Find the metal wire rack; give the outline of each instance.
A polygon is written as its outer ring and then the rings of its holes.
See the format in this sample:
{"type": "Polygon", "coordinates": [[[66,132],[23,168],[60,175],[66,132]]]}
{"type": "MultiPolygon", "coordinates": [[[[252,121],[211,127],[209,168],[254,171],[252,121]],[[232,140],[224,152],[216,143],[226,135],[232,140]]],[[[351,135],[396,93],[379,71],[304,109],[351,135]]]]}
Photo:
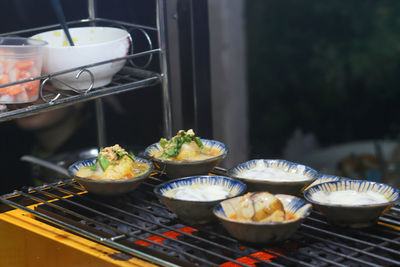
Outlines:
{"type": "Polygon", "coordinates": [[[364,229],[339,228],[328,224],[322,215],[314,211],[297,232],[287,241],[271,245],[258,245],[243,243],[231,237],[218,222],[201,225],[187,225],[183,223],[160,202],[153,193],[153,188],[167,178],[159,174],[154,174],[136,190],[130,194],[119,197],[102,198],[89,194],[73,180],[69,180],[19,191],[0,197],[0,202],[4,204],[1,208],[3,212],[13,208],[18,208],[33,214],[36,218],[54,226],[114,248],[129,256],[135,256],[160,265],[168,266],[302,266],[400,266],[400,207],[394,207],[382,217],[377,225],[364,229]]]}
{"type": "MultiPolygon", "coordinates": [[[[0,85],[0,88],[32,81],[37,80],[41,80],[40,91],[41,98],[37,101],[32,103],[7,105],[7,110],[0,113],[0,122],[48,111],[66,106],[99,98],[114,94],[122,93],[140,88],[156,85],[162,81],[160,72],[148,69],[154,54],[161,54],[161,48],[153,48],[154,44],[159,43],[151,39],[157,38],[158,28],[152,27],[114,20],[98,18],[68,22],[70,26],[104,25],[123,28],[130,33],[141,34],[144,40],[147,44],[148,49],[144,51],[135,52],[132,45],[129,55],[122,57],[77,67],[24,80],[0,85]],[[87,72],[93,77],[91,73],[90,68],[112,62],[127,60],[126,65],[113,79],[111,84],[101,88],[92,89],[94,81],[92,78],[91,83],[86,90],[75,90],[70,86],[72,90],[61,90],[48,85],[48,81],[56,80],[59,75],[79,71],[79,73],[87,72]],[[144,58],[145,63],[139,65],[134,62],[139,58],[144,58]]],[[[31,35],[35,33],[59,28],[59,25],[50,25],[48,26],[35,28],[1,34],[0,36],[13,36],[18,35],[22,36],[31,35]]]]}

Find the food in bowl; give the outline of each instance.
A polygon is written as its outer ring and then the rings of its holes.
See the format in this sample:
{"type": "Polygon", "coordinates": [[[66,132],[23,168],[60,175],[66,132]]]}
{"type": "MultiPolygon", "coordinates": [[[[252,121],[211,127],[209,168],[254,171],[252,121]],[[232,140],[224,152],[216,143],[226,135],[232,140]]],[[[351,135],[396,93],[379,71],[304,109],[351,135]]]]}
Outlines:
{"type": "Polygon", "coordinates": [[[284,169],[272,168],[266,165],[263,160],[257,160],[255,166],[252,168],[241,171],[240,177],[243,178],[256,179],[270,181],[301,181],[308,180],[311,178],[304,174],[306,168],[304,165],[300,165],[296,168],[288,169],[284,169]]]}
{"type": "Polygon", "coordinates": [[[243,163],[229,170],[228,175],[234,178],[240,179],[246,182],[250,191],[266,191],[275,194],[279,193],[296,195],[300,193],[301,189],[312,183],[318,176],[317,171],[307,166],[283,160],[267,159],[255,159],[243,163]]]}
{"type": "MultiPolygon", "coordinates": [[[[10,37],[0,37],[0,85],[34,78],[41,75],[42,59],[44,46],[47,44],[46,42],[28,38],[10,37]]],[[[33,80],[0,88],[0,103],[5,104],[24,103],[36,101],[39,95],[39,86],[40,80],[33,80]]]]}
{"type": "Polygon", "coordinates": [[[153,161],[156,168],[160,171],[164,173],[170,178],[174,178],[208,174],[228,153],[228,147],[219,141],[204,139],[196,136],[193,130],[183,131],[185,130],[180,130],[174,137],[169,140],[161,137],[160,141],[149,146],[145,150],[145,155],[153,161]]]}
{"type": "Polygon", "coordinates": [[[164,160],[181,161],[185,161],[202,160],[211,158],[219,155],[222,152],[219,150],[204,146],[200,138],[201,137],[196,136],[193,130],[189,129],[188,131],[180,130],[178,131],[177,135],[168,140],[164,138],[160,138],[160,145],[162,149],[153,155],[155,158],[159,158],[164,160]]]}
{"type": "Polygon", "coordinates": [[[199,201],[206,201],[224,199],[229,196],[230,193],[229,190],[221,186],[215,185],[200,185],[193,187],[179,187],[173,190],[167,191],[165,194],[166,197],[169,197],[182,200],[199,201]]]}
{"type": "Polygon", "coordinates": [[[311,187],[304,192],[304,198],[315,206],[321,213],[325,215],[328,222],[339,226],[357,228],[367,227],[376,223],[381,215],[384,213],[400,200],[400,194],[399,190],[389,185],[365,180],[356,180],[346,179],[333,182],[323,183],[311,187]]]}
{"type": "Polygon", "coordinates": [[[279,242],[287,239],[298,229],[305,218],[309,216],[312,206],[301,198],[283,194],[278,194],[274,195],[267,192],[250,192],[245,195],[225,200],[221,202],[214,208],[213,213],[221,222],[227,231],[234,237],[243,241],[255,243],[268,243],[279,242]]]}
{"type": "MultiPolygon", "coordinates": [[[[45,48],[43,67],[43,73],[49,74],[96,63],[126,56],[129,52],[129,47],[131,44],[131,39],[130,35],[127,31],[120,28],[110,27],[97,27],[78,27],[70,28],[71,35],[74,42],[74,46],[69,46],[67,38],[63,30],[54,30],[40,33],[33,36],[32,38],[46,41],[48,44],[45,48]]],[[[84,73],[77,79],[78,70],[59,75],[55,75],[50,82],[57,88],[68,90],[74,89],[79,90],[87,90],[91,84],[91,77],[88,73],[84,73]]],[[[113,76],[125,65],[126,59],[121,60],[116,60],[112,62],[88,68],[94,77],[94,83],[93,88],[96,88],[108,85],[111,81],[113,76]]]]}
{"type": "Polygon", "coordinates": [[[86,159],[73,163],[68,169],[68,174],[88,191],[88,192],[100,195],[105,195],[110,196],[128,193],[136,189],[140,184],[144,180],[150,175],[154,167],[151,161],[149,160],[134,156],[132,153],[128,153],[117,144],[113,146],[102,149],[96,158],[86,159]]]}
{"type": "Polygon", "coordinates": [[[316,201],[325,203],[329,204],[350,205],[355,205],[376,204],[388,202],[388,200],[385,196],[380,193],[374,192],[372,191],[360,192],[353,190],[341,190],[343,191],[327,192],[321,191],[317,192],[312,195],[312,199],[316,201]]]}
{"type": "Polygon", "coordinates": [[[135,161],[135,156],[131,153],[125,152],[127,151],[117,144],[116,145],[104,148],[100,150],[99,154],[97,159],[93,165],[85,166],[77,170],[78,171],[74,174],[79,177],[98,179],[124,179],[133,178],[142,174],[149,170],[150,166],[143,162],[135,161]]]}
{"type": "Polygon", "coordinates": [[[154,190],[154,192],[159,199],[167,206],[169,210],[176,214],[178,218],[186,223],[193,224],[203,224],[216,220],[212,212],[214,206],[224,199],[235,197],[243,194],[246,190],[246,185],[242,182],[225,176],[207,175],[203,176],[193,176],[176,179],[165,182],[157,186],[154,190]],[[204,194],[204,190],[213,188],[208,194],[204,194]]]}
{"type": "Polygon", "coordinates": [[[286,218],[285,211],[282,204],[280,200],[273,195],[267,192],[260,192],[256,193],[248,193],[240,198],[238,199],[238,203],[230,202],[226,202],[222,204],[225,211],[229,209],[235,210],[229,215],[229,218],[240,221],[263,222],[283,222],[286,218]]]}

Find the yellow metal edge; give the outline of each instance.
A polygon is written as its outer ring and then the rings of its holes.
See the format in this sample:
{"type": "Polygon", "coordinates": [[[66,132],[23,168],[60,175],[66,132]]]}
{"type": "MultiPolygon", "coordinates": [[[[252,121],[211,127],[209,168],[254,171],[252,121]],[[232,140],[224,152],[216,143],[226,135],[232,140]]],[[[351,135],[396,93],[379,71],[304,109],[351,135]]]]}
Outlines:
{"type": "MultiPolygon", "coordinates": [[[[84,238],[62,230],[51,226],[47,224],[34,219],[32,214],[19,209],[15,209],[0,214],[0,221],[16,226],[27,231],[32,232],[49,239],[60,243],[73,249],[78,250],[86,254],[102,259],[103,261],[116,266],[156,266],[138,258],[133,257],[127,260],[118,260],[109,256],[121,254],[121,252],[84,238]]],[[[34,209],[36,205],[32,205],[27,208],[34,209]]]]}
{"type": "Polygon", "coordinates": [[[389,227],[398,231],[400,231],[400,227],[393,225],[381,222],[378,222],[378,224],[386,227],[389,227]]]}

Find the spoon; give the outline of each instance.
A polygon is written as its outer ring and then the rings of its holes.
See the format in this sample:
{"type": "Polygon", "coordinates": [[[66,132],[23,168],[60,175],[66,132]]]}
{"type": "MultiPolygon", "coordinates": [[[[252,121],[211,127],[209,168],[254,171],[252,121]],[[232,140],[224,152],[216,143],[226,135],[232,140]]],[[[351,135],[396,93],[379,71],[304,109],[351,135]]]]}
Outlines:
{"type": "Polygon", "coordinates": [[[70,46],[74,46],[74,44],[68,28],[65,18],[63,10],[61,4],[59,0],[52,0],[52,4],[55,11],[58,19],[67,37],[70,46]]]}
{"type": "Polygon", "coordinates": [[[27,155],[25,155],[21,157],[20,160],[36,164],[44,167],[59,173],[67,177],[70,177],[68,170],[56,164],[49,161],[44,160],[33,156],[27,155]]]}

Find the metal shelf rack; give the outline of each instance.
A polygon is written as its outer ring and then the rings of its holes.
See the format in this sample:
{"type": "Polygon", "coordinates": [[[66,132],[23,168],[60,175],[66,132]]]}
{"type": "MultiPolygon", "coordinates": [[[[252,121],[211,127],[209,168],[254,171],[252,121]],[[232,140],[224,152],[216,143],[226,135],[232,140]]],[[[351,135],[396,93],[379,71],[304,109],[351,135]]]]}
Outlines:
{"type": "MultiPolygon", "coordinates": [[[[156,0],[156,27],[149,26],[102,18],[96,18],[95,13],[95,5],[94,0],[88,0],[88,10],[89,18],[76,21],[71,21],[67,23],[70,26],[84,26],[92,25],[111,26],[124,28],[130,33],[137,31],[144,36],[144,38],[148,43],[148,49],[144,51],[134,52],[132,48],[128,56],[122,57],[65,70],[11,83],[1,84],[0,88],[36,80],[40,80],[40,97],[36,102],[23,104],[15,104],[7,105],[0,114],[0,122],[33,115],[43,112],[46,112],[78,103],[92,100],[96,100],[96,108],[98,127],[99,145],[105,144],[104,135],[105,130],[101,98],[103,97],[135,90],[141,88],[161,84],[163,99],[163,124],[165,136],[172,136],[171,123],[171,109],[170,92],[168,86],[168,78],[166,48],[165,19],[165,12],[166,0],[156,0]],[[88,72],[91,76],[90,67],[121,60],[126,60],[127,62],[122,70],[114,76],[111,84],[100,88],[92,89],[93,81],[87,90],[80,91],[72,90],[61,90],[48,85],[49,80],[56,79],[60,75],[71,72],[88,72]],[[159,55],[159,71],[149,70],[148,67],[154,59],[153,55],[159,55]],[[138,58],[144,58],[147,60],[145,64],[138,67],[133,61],[138,58]],[[153,44],[157,44],[157,48],[153,48],[153,44]]],[[[36,33],[60,28],[59,24],[45,26],[0,34],[0,36],[13,36],[17,35],[30,36],[36,33]]]]}

